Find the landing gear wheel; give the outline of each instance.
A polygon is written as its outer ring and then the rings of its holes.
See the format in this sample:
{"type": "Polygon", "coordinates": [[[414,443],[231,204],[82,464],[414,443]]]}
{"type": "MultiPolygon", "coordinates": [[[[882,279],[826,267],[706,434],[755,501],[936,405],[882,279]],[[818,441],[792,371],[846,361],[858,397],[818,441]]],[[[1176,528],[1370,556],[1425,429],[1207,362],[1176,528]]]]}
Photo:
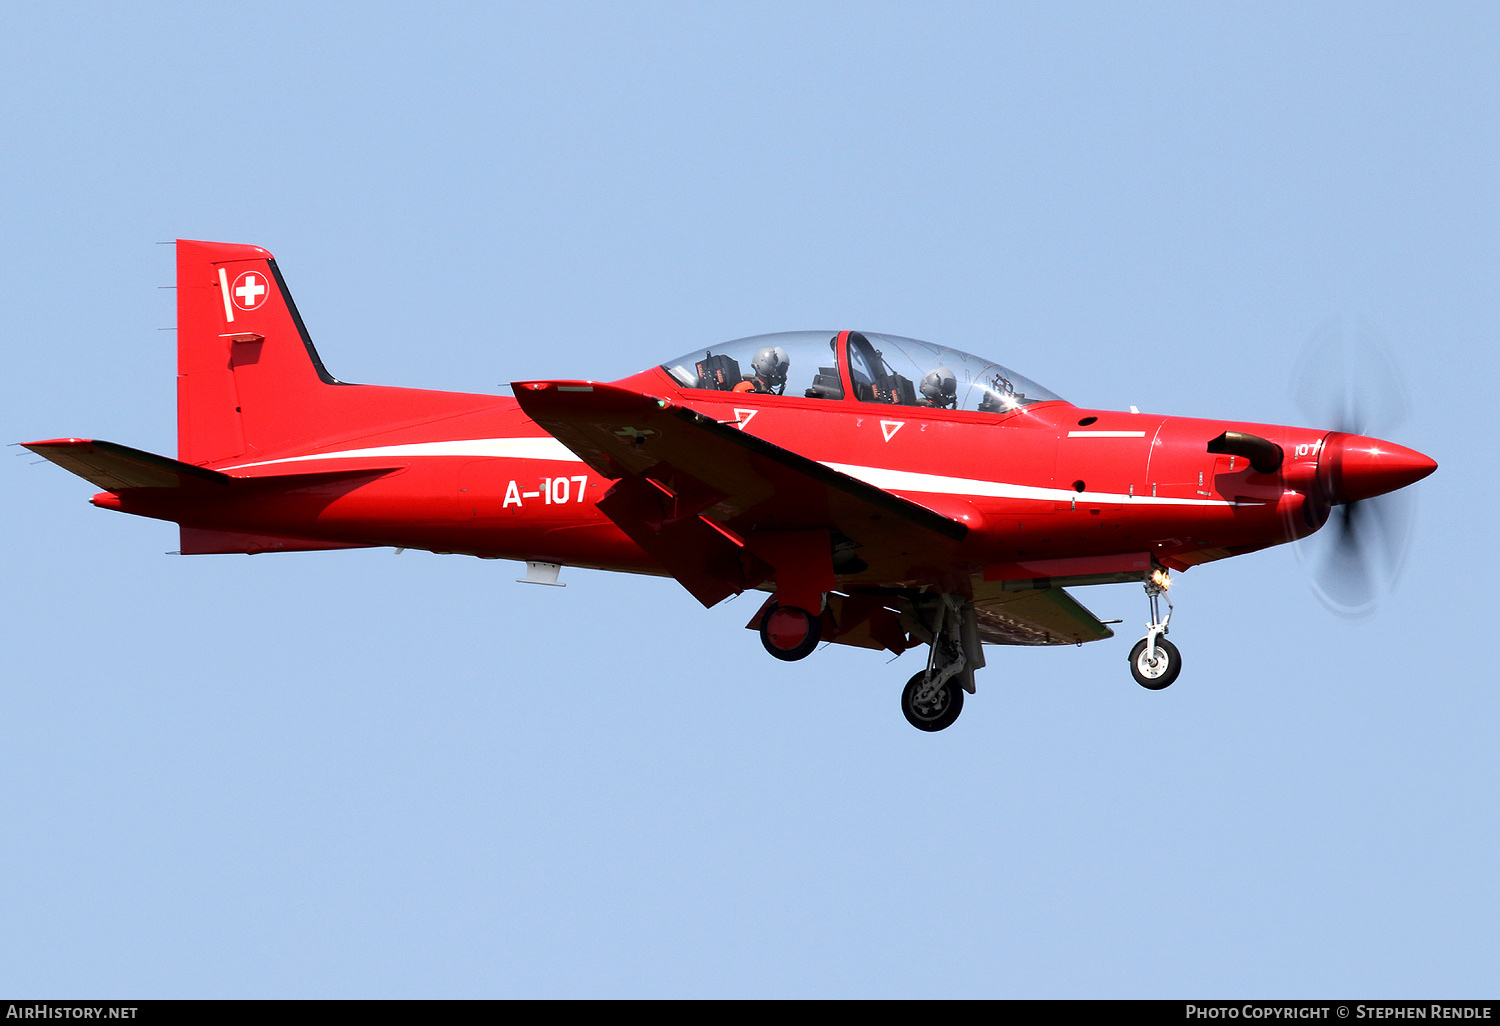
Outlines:
{"type": "Polygon", "coordinates": [[[1180,673],[1182,662],[1180,652],[1174,644],[1164,638],[1158,638],[1156,644],[1156,659],[1151,659],[1147,649],[1147,639],[1141,639],[1131,650],[1129,661],[1132,675],[1142,687],[1152,690],[1164,689],[1173,683],[1180,673]]]}
{"type": "Polygon", "coordinates": [[[763,617],[760,626],[760,636],[764,647],[772,656],[785,661],[797,661],[809,655],[817,646],[821,638],[821,617],[800,608],[791,606],[772,606],[763,617]]]}
{"type": "Polygon", "coordinates": [[[963,707],[964,691],[955,680],[950,679],[925,703],[918,703],[915,698],[922,689],[926,671],[915,674],[908,682],[902,692],[902,710],[909,723],[921,730],[929,732],[940,731],[951,725],[958,717],[963,707]]]}

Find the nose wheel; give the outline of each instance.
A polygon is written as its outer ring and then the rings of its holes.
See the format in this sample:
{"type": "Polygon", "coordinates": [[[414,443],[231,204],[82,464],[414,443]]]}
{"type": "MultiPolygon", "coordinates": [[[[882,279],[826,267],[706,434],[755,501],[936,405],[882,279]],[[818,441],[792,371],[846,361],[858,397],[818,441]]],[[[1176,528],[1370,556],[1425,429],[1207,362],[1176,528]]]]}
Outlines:
{"type": "Polygon", "coordinates": [[[1164,638],[1157,638],[1153,650],[1148,645],[1148,639],[1142,639],[1132,648],[1129,659],[1132,676],[1142,687],[1152,690],[1161,690],[1173,684],[1181,669],[1181,655],[1176,646],[1164,638]]]}
{"type": "Polygon", "coordinates": [[[1166,599],[1168,609],[1165,617],[1161,616],[1159,605],[1171,583],[1167,570],[1155,568],[1143,582],[1151,609],[1151,621],[1146,626],[1148,635],[1135,644],[1128,657],[1132,676],[1141,686],[1150,690],[1161,690],[1171,685],[1178,677],[1182,663],[1180,652],[1175,645],[1163,636],[1168,632],[1172,609],[1170,597],[1166,599]]]}

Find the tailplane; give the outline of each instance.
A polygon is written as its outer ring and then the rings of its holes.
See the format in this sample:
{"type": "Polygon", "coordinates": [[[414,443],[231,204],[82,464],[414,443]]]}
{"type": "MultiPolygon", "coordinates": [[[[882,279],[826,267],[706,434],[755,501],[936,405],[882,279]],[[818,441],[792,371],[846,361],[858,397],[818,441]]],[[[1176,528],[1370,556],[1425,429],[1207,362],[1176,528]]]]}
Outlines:
{"type": "Polygon", "coordinates": [[[181,461],[103,440],[69,438],[23,443],[24,447],[108,492],[117,492],[137,488],[180,489],[202,493],[227,486],[233,479],[226,475],[181,461]]]}

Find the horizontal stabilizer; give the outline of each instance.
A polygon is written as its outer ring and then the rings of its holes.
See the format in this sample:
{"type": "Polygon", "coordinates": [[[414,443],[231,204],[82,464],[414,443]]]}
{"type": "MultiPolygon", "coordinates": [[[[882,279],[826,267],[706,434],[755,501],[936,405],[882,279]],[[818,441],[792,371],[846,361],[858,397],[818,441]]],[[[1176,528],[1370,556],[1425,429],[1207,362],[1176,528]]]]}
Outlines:
{"type": "Polygon", "coordinates": [[[69,438],[21,444],[26,448],[102,489],[112,492],[138,488],[181,488],[204,489],[227,486],[233,480],[227,475],[159,455],[106,441],[69,438]]]}

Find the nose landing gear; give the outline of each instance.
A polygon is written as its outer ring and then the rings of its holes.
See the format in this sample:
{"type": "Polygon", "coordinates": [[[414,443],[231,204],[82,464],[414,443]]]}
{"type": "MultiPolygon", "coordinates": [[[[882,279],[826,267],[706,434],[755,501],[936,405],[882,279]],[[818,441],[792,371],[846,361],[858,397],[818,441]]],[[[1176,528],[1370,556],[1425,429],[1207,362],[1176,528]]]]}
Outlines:
{"type": "Polygon", "coordinates": [[[1178,678],[1182,663],[1180,652],[1175,645],[1164,637],[1168,632],[1172,609],[1170,597],[1166,599],[1168,610],[1165,617],[1160,616],[1159,603],[1170,587],[1170,577],[1165,569],[1155,569],[1143,583],[1151,606],[1151,621],[1146,625],[1147,635],[1131,649],[1129,661],[1132,676],[1142,687],[1152,690],[1161,690],[1171,685],[1178,678]]]}
{"type": "Polygon", "coordinates": [[[1148,639],[1139,640],[1130,652],[1130,664],[1132,675],[1141,686],[1151,690],[1162,690],[1175,681],[1181,669],[1181,658],[1179,650],[1173,643],[1163,638],[1157,638],[1153,649],[1148,650],[1148,639]]]}

